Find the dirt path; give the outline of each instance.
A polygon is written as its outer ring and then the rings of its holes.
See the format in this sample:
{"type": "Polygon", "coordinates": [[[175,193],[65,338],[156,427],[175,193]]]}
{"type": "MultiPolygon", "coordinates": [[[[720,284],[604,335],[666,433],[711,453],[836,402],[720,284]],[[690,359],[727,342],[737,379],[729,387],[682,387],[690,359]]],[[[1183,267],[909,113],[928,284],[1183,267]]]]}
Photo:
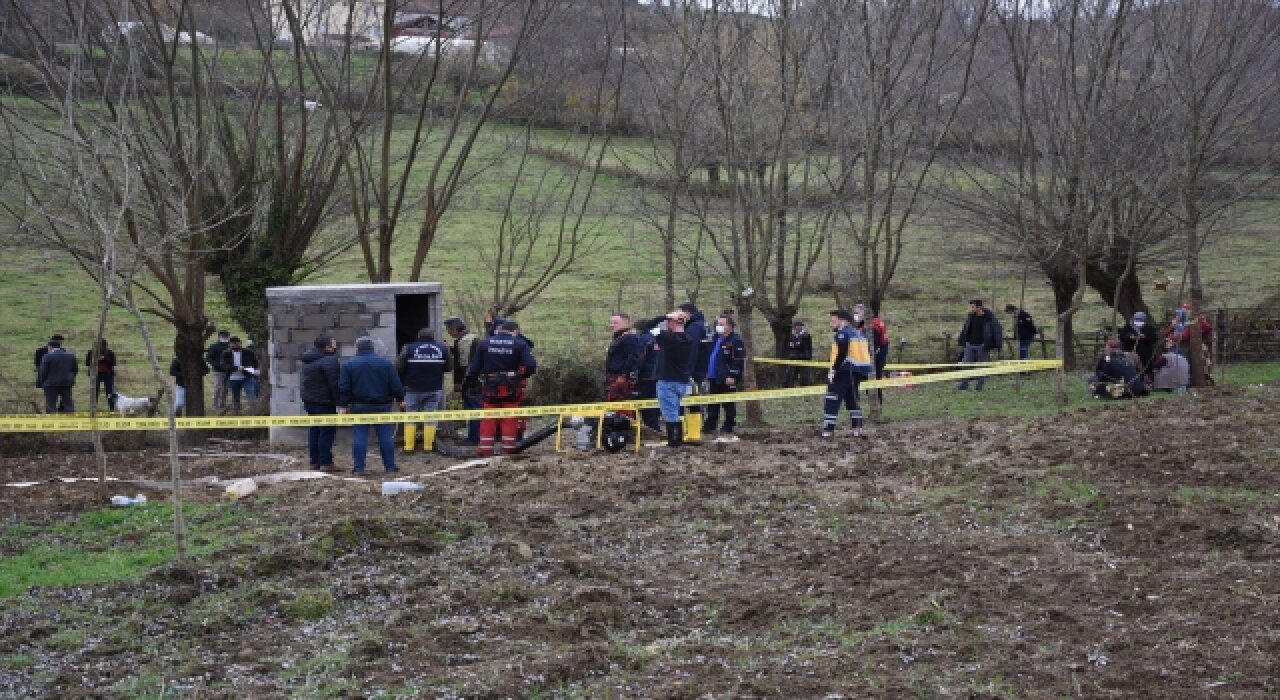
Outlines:
{"type": "MultiPolygon", "coordinates": [[[[135,695],[167,689],[177,696],[672,697],[1277,697],[1280,679],[1280,387],[1218,389],[1202,397],[1118,404],[1037,420],[937,421],[879,425],[869,441],[831,444],[776,431],[743,432],[743,442],[636,456],[537,454],[431,478],[426,493],[383,498],[376,478],[269,485],[238,505],[236,530],[251,535],[206,553],[190,569],[161,568],[141,582],[33,592],[0,602],[0,695],[135,695]]],[[[55,525],[103,503],[93,484],[76,483],[0,489],[5,524],[55,525]]],[[[0,459],[0,482],[93,474],[91,454],[0,459]]],[[[208,456],[185,462],[189,478],[278,472],[279,458],[208,456]]],[[[112,456],[120,477],[163,480],[168,470],[161,453],[112,456]]],[[[458,461],[413,454],[401,461],[410,477],[438,470],[458,461]]],[[[193,502],[216,503],[219,490],[192,485],[193,502]]]]}

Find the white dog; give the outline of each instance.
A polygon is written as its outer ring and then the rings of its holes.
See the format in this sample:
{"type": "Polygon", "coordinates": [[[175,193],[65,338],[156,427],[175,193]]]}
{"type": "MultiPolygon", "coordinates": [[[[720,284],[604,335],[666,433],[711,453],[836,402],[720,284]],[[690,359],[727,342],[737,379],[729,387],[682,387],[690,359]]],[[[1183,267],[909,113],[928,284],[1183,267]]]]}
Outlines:
{"type": "Polygon", "coordinates": [[[139,417],[144,416],[150,417],[155,416],[159,405],[159,399],[163,392],[162,388],[159,393],[154,397],[133,398],[116,393],[111,396],[114,401],[117,411],[123,416],[139,417]]]}

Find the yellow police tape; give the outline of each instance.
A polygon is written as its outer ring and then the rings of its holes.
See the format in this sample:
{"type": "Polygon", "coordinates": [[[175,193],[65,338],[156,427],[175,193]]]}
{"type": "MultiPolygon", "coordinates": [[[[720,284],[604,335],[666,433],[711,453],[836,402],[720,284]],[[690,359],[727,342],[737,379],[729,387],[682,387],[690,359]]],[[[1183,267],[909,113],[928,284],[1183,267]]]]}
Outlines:
{"type": "MultiPolygon", "coordinates": [[[[656,399],[633,401],[586,403],[511,408],[327,415],[185,417],[173,419],[178,430],[360,425],[394,423],[408,423],[556,415],[588,415],[606,412],[658,408],[656,399]]],[[[65,432],[167,430],[171,419],[165,417],[136,418],[124,417],[91,417],[51,415],[0,416],[0,432],[65,432]]],[[[1059,368],[1058,360],[1027,360],[991,363],[978,367],[922,376],[894,377],[860,382],[859,389],[886,388],[1059,368]]],[[[685,396],[681,402],[684,407],[733,402],[782,399],[825,395],[826,386],[816,385],[807,387],[685,396]]]]}
{"type": "MultiPolygon", "coordinates": [[[[990,367],[1003,366],[1010,363],[1018,363],[1019,367],[1027,367],[1026,362],[1039,362],[1054,363],[1055,368],[1058,360],[998,360],[998,361],[963,363],[932,363],[910,364],[887,364],[885,368],[888,371],[937,369],[953,369],[963,367],[990,367]]],[[[830,367],[830,362],[806,360],[795,360],[779,358],[764,357],[751,359],[758,364],[770,364],[805,367],[826,368],[830,367]]]]}

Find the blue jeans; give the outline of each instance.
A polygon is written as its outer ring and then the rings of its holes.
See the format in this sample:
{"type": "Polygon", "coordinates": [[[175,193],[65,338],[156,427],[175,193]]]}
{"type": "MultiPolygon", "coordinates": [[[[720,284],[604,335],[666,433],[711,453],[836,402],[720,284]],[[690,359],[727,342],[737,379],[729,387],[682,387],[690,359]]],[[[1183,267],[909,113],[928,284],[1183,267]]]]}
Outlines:
{"type": "Polygon", "coordinates": [[[1019,340],[1019,359],[1024,360],[1029,359],[1029,351],[1034,339],[1026,339],[1024,340],[1019,340]]]}
{"type": "MultiPolygon", "coordinates": [[[[988,358],[988,351],[983,345],[966,344],[961,362],[965,363],[987,362],[988,358]]],[[[976,377],[976,389],[980,391],[984,388],[985,377],[976,377]]],[[[962,379],[958,388],[963,390],[968,388],[969,379],[962,379]]]]}
{"type": "Polygon", "coordinates": [[[434,391],[407,391],[405,401],[405,412],[421,412],[441,410],[445,407],[445,395],[443,389],[434,391]]]}
{"type": "Polygon", "coordinates": [[[228,379],[228,386],[232,395],[233,408],[238,412],[241,407],[241,397],[242,391],[250,402],[257,400],[257,394],[258,380],[253,377],[247,377],[243,379],[228,379]]]}
{"type": "MultiPolygon", "coordinates": [[[[312,426],[308,428],[308,446],[310,467],[334,466],[332,448],[335,440],[337,429],[337,425],[327,425],[325,426],[312,426]]],[[[303,408],[308,415],[336,415],[336,406],[304,403],[303,408]]]]}
{"type": "Polygon", "coordinates": [[[659,380],[656,386],[657,397],[664,422],[676,422],[680,421],[680,403],[682,398],[690,393],[690,388],[688,382],[679,382],[659,380]]]}
{"type": "MultiPolygon", "coordinates": [[[[391,472],[396,471],[394,437],[395,425],[390,423],[371,425],[365,424],[352,426],[352,435],[353,472],[364,472],[368,446],[369,430],[371,426],[376,431],[381,458],[386,471],[391,472]]],[[[352,414],[383,413],[392,413],[393,404],[379,405],[353,404],[350,409],[352,414]]]]}

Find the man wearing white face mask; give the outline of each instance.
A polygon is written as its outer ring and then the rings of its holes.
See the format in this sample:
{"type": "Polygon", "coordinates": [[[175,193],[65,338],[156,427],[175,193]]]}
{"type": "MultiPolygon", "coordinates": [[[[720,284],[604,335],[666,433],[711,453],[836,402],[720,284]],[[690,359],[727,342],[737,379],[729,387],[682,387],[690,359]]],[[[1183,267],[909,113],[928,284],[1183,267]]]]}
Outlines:
{"type": "Polygon", "coordinates": [[[1139,311],[1134,313],[1130,321],[1119,333],[1119,340],[1122,350],[1127,353],[1134,353],[1138,358],[1137,367],[1140,374],[1147,375],[1149,380],[1152,370],[1152,364],[1156,356],[1156,351],[1159,344],[1159,334],[1155,328],[1148,323],[1148,316],[1145,312],[1139,311]]]}
{"type": "MultiPolygon", "coordinates": [[[[730,316],[720,316],[716,321],[714,338],[706,369],[707,380],[710,394],[727,394],[737,391],[742,379],[745,360],[745,347],[741,337],[735,331],[735,323],[730,316]]],[[[703,430],[710,433],[715,431],[719,422],[720,411],[723,406],[725,420],[719,431],[723,434],[729,435],[733,434],[736,422],[736,404],[731,401],[721,404],[711,404],[706,407],[703,430]]]]}

